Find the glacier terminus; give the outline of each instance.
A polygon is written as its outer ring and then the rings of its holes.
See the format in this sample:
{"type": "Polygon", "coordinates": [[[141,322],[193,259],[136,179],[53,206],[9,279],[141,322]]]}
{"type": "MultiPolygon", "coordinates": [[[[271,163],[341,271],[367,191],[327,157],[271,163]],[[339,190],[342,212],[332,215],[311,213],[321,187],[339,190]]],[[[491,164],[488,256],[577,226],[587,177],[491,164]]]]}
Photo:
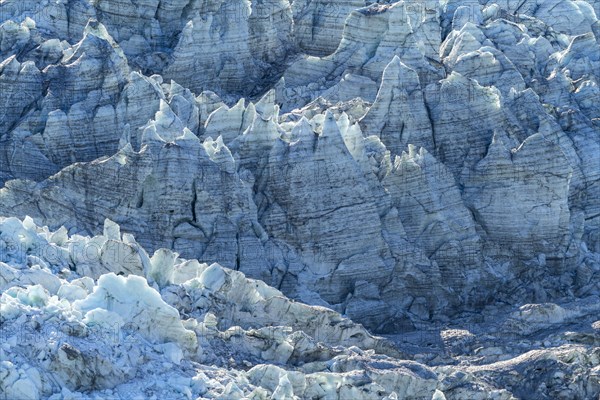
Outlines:
{"type": "Polygon", "coordinates": [[[349,400],[600,399],[600,0],[0,0],[0,400],[154,399],[349,400]]]}

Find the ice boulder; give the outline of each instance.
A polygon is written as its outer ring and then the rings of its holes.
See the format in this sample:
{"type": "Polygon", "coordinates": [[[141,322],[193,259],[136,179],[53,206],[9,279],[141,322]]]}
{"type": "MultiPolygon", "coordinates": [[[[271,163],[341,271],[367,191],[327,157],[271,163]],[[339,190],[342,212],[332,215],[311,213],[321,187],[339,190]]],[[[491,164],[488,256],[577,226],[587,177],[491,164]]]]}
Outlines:
{"type": "Polygon", "coordinates": [[[84,299],[74,302],[74,307],[84,313],[88,323],[95,322],[94,316],[98,313],[98,309],[109,311],[118,315],[126,325],[123,326],[136,329],[138,334],[150,341],[156,343],[176,342],[185,350],[194,351],[197,346],[197,340],[194,333],[184,328],[177,310],[164,302],[159,293],[148,285],[146,279],[132,275],[124,277],[110,273],[100,277],[97,285],[92,293],[84,299]]]}

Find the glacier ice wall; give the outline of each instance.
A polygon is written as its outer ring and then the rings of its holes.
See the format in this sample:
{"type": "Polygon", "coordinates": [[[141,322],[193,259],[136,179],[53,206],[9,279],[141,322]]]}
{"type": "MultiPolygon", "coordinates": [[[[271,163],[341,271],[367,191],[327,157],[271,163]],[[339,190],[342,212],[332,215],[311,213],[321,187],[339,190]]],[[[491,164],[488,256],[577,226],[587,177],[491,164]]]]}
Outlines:
{"type": "MultiPolygon", "coordinates": [[[[576,319],[571,312],[600,294],[600,88],[600,2],[593,0],[496,0],[350,1],[76,0],[64,1],[2,0],[0,12],[0,216],[27,219],[27,229],[44,226],[80,241],[105,235],[91,243],[126,254],[147,251],[156,255],[78,264],[72,255],[53,266],[41,257],[25,262],[32,249],[21,249],[20,268],[8,261],[6,268],[24,269],[46,265],[53,286],[20,290],[16,272],[6,273],[6,294],[45,316],[60,286],[79,278],[87,293],[159,290],[147,299],[172,323],[163,334],[147,321],[122,320],[148,332],[148,341],[178,342],[169,358],[200,345],[180,315],[201,321],[205,314],[188,315],[181,304],[190,276],[173,272],[179,258],[192,260],[194,274],[217,262],[228,277],[246,276],[288,298],[340,314],[378,334],[395,334],[443,325],[495,308],[561,303],[568,311],[536,309],[532,313],[567,313],[556,324],[576,319]],[[116,222],[124,237],[107,233],[106,219],[116,222]],[[65,267],[77,278],[59,275],[65,267]]],[[[74,288],[62,289],[81,326],[112,315],[101,311],[112,307],[74,288]]],[[[281,322],[320,341],[310,326],[341,318],[318,308],[314,316],[281,322]]],[[[313,396],[297,390],[300,380],[280,377],[269,383],[250,383],[280,396],[313,396]]],[[[336,335],[327,345],[376,349],[374,344],[336,335]]],[[[125,371],[116,369],[97,388],[115,388],[125,371]]],[[[225,305],[242,301],[235,290],[221,295],[225,305]]],[[[71,390],[90,389],[92,372],[71,390]]],[[[454,331],[447,341],[472,341],[454,331]]],[[[10,254],[12,241],[0,245],[0,255],[10,254]]],[[[262,320],[258,326],[273,324],[283,313],[262,320]]],[[[36,385],[38,395],[52,393],[52,388],[36,385]]],[[[584,396],[598,388],[587,382],[584,396]]],[[[431,382],[433,392],[449,390],[431,382]]],[[[239,382],[226,390],[238,394],[239,382]]]]}
{"type": "Polygon", "coordinates": [[[2,128],[0,214],[33,217],[42,224],[86,234],[98,233],[105,218],[113,219],[148,249],[169,248],[186,257],[218,263],[262,280],[299,300],[330,306],[380,332],[393,331],[395,325],[439,318],[498,299],[548,299],[574,292],[591,293],[594,273],[582,260],[587,251],[599,251],[600,143],[597,100],[600,53],[594,3],[562,1],[554,8],[507,4],[404,2],[382,4],[255,2],[69,2],[3,2],[1,83],[7,100],[2,108],[2,128]],[[314,32],[307,37],[306,23],[312,15],[314,32]]]}

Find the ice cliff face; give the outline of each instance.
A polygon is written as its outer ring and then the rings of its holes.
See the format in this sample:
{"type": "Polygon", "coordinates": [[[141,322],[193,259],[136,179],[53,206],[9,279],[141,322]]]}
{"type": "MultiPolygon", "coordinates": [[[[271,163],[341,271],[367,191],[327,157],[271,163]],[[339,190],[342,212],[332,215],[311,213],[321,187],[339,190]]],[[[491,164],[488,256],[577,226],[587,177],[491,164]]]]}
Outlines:
{"type": "MultiPolygon", "coordinates": [[[[81,391],[140,390],[145,358],[158,365],[175,360],[184,381],[197,363],[218,365],[181,386],[181,395],[232,398],[246,396],[356,398],[360,386],[365,397],[438,398],[475,398],[496,389],[500,398],[536,393],[561,398],[598,396],[598,379],[577,380],[578,370],[595,377],[597,336],[590,324],[600,290],[600,29],[598,1],[405,1],[393,2],[121,0],[22,1],[2,0],[0,10],[0,215],[6,217],[0,249],[3,260],[2,329],[65,329],[61,321],[73,322],[82,335],[66,333],[65,347],[40,348],[50,361],[29,374],[36,347],[2,349],[4,391],[12,397],[48,397],[75,375],[69,390],[81,391]],[[439,328],[447,358],[419,347],[417,359],[435,369],[405,363],[411,345],[381,341],[355,322],[380,335],[439,328]],[[107,321],[120,323],[119,343],[134,330],[144,340],[130,345],[141,358],[122,360],[84,332],[107,321]],[[487,328],[523,338],[523,345],[490,343],[487,328]],[[55,260],[36,253],[29,243],[41,243],[61,256],[55,260]],[[549,375],[530,382],[529,369],[543,363],[549,375]],[[249,365],[227,365],[226,354],[241,352],[249,365]],[[530,333],[551,336],[546,342],[567,347],[538,346],[530,333]],[[78,247],[98,249],[93,261],[76,255],[78,247]],[[553,372],[572,383],[552,389],[553,372]],[[572,370],[559,364],[574,357],[579,360],[572,370]],[[35,326],[22,325],[35,315],[44,319],[35,326]],[[500,306],[512,316],[493,319],[500,306]],[[28,243],[13,256],[12,242],[28,243]],[[145,293],[139,303],[123,293],[145,293]],[[282,325],[269,338],[263,328],[282,325]],[[513,370],[528,378],[518,385],[513,370]],[[478,329],[456,330],[476,322],[478,329]],[[579,332],[567,338],[566,326],[579,332]],[[58,319],[44,322],[55,309],[58,319]],[[457,359],[470,367],[455,369],[457,359]]],[[[167,386],[153,389],[159,394],[178,397],[167,386]]]]}

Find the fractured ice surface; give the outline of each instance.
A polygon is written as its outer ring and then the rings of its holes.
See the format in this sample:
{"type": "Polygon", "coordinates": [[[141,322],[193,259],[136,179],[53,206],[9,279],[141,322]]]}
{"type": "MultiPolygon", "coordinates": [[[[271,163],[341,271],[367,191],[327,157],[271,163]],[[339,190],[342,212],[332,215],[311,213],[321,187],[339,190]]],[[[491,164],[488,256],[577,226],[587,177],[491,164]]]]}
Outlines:
{"type": "Polygon", "coordinates": [[[359,398],[592,398],[599,394],[597,309],[600,290],[600,29],[598,1],[566,0],[329,1],[50,0],[2,0],[0,8],[0,206],[2,326],[8,340],[2,348],[1,390],[10,398],[71,397],[67,390],[101,397],[186,397],[359,398]],[[147,371],[170,376],[162,386],[141,379],[147,371]],[[390,335],[391,341],[376,338],[369,332],[390,335]]]}

